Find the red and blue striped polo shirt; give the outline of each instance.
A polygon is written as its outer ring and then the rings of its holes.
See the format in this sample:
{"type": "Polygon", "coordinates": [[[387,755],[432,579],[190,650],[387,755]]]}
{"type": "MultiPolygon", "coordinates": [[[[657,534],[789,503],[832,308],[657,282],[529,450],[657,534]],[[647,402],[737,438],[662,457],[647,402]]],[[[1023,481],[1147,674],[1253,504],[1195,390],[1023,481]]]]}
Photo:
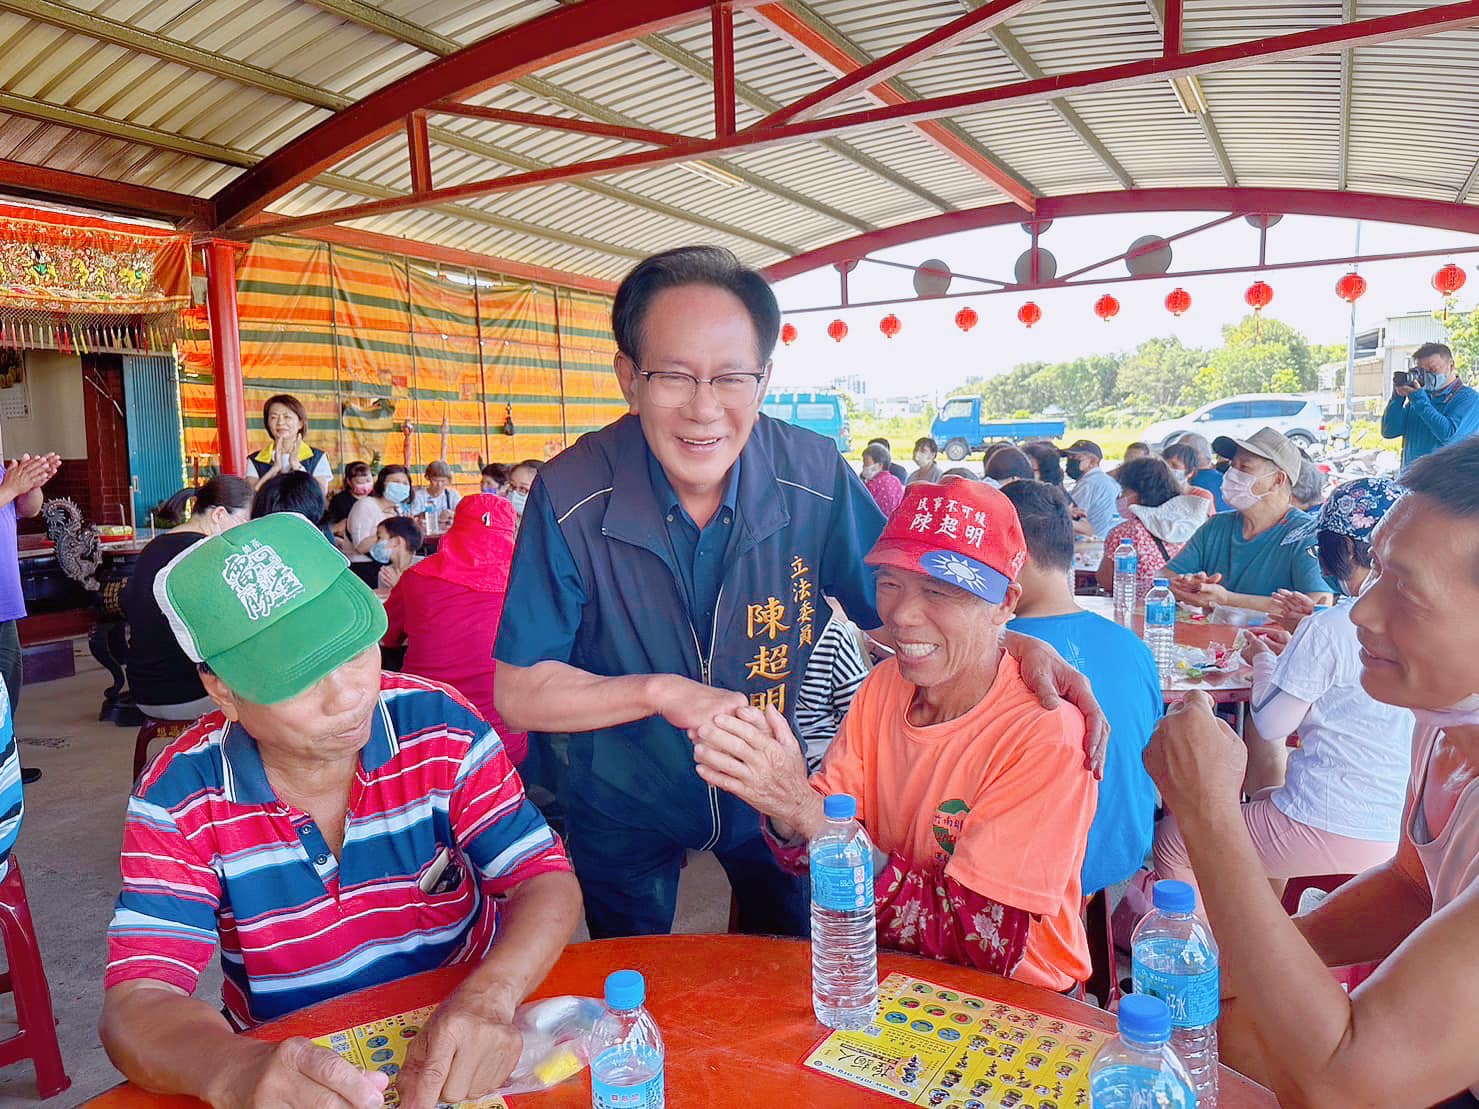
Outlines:
{"type": "Polygon", "coordinates": [[[562,844],[530,802],[498,736],[453,689],[410,675],[387,673],[351,793],[341,857],[336,860],[311,817],[281,801],[270,786],[253,737],[218,713],[205,716],[156,758],[137,784],[128,804],[121,859],[122,887],[110,927],[105,988],[133,979],[153,979],[192,992],[219,941],[227,1010],[243,1028],[340,994],[449,964],[479,960],[498,934],[498,897],[530,877],[570,869],[562,844]],[[444,851],[450,858],[437,883],[423,880],[444,851]]]}

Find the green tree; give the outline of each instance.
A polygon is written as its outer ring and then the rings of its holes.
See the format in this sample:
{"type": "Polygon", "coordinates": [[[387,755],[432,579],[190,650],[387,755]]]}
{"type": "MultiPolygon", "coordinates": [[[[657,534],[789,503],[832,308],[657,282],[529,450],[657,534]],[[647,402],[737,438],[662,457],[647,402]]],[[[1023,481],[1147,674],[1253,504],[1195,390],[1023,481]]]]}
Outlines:
{"type": "MultiPolygon", "coordinates": [[[[1462,372],[1479,368],[1479,306],[1467,312],[1450,311],[1447,321],[1447,342],[1453,352],[1457,368],[1462,372]]],[[[1435,317],[1441,319],[1441,313],[1435,313],[1435,317]]]]}
{"type": "Polygon", "coordinates": [[[1224,327],[1224,346],[1212,353],[1205,371],[1193,382],[1195,395],[1186,399],[1200,403],[1235,394],[1275,391],[1300,392],[1317,387],[1316,366],[1309,343],[1298,330],[1280,321],[1247,316],[1237,324],[1224,327]]]}
{"type": "Polygon", "coordinates": [[[1208,353],[1199,349],[1185,347],[1177,337],[1145,340],[1121,365],[1118,372],[1116,394],[1107,403],[1118,401],[1128,404],[1154,407],[1175,405],[1182,402],[1183,395],[1192,384],[1199,370],[1207,364],[1208,353]]]}

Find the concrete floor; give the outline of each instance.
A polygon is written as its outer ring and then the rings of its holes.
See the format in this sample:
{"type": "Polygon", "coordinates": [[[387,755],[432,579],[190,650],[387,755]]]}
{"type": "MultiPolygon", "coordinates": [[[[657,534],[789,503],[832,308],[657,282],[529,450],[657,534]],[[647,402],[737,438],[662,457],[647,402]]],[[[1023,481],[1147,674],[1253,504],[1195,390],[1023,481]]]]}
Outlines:
{"type": "MultiPolygon", "coordinates": [[[[27,687],[16,719],[22,763],[42,769],[44,778],[26,789],[24,818],[15,854],[20,859],[50,985],[63,1058],[73,1086],[45,1103],[49,1109],[76,1106],[122,1080],[97,1041],[96,1022],[100,1007],[106,931],[117,889],[122,819],[129,788],[134,731],[95,720],[108,679],[79,642],[76,677],[27,687]]],[[[723,872],[711,855],[692,858],[680,886],[677,932],[722,932],[727,927],[729,890],[723,872]]],[[[0,1108],[39,1105],[29,1063],[0,1068],[0,1108]]],[[[217,1002],[221,977],[214,965],[204,978],[196,995],[217,1002]]],[[[8,997],[0,1001],[0,1039],[14,1023],[14,1010],[8,997]]],[[[576,940],[587,939],[583,926],[576,940]]]]}

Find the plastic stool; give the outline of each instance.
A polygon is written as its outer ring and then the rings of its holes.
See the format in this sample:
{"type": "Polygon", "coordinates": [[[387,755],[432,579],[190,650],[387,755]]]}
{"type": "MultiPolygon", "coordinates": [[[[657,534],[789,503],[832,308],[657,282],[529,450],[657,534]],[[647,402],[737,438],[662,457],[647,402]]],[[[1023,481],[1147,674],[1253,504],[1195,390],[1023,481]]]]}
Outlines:
{"type": "Polygon", "coordinates": [[[147,717],[144,723],[137,732],[133,759],[132,781],[137,782],[148,761],[148,751],[151,743],[158,739],[171,740],[179,736],[192,725],[195,721],[165,721],[147,717]]]}
{"type": "Polygon", "coordinates": [[[54,1097],[69,1088],[71,1080],[65,1072],[60,1053],[48,984],[17,859],[11,856],[7,875],[0,883],[0,936],[3,940],[9,970],[0,977],[0,992],[13,993],[20,1028],[17,1033],[0,1042],[0,1067],[27,1059],[32,1060],[39,1095],[44,1099],[54,1097]]]}

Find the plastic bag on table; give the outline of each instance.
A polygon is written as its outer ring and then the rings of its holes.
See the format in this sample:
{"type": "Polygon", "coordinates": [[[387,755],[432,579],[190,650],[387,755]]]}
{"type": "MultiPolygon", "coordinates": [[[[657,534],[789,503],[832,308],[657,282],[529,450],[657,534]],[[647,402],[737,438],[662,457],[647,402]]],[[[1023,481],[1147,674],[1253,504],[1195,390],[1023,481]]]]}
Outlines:
{"type": "Polygon", "coordinates": [[[562,996],[523,1003],[516,1010],[513,1023],[523,1036],[523,1046],[519,1060],[507,1083],[495,1093],[501,1096],[535,1092],[551,1088],[580,1073],[588,1065],[588,1044],[591,1031],[604,1010],[604,1004],[593,997],[562,996]]]}

